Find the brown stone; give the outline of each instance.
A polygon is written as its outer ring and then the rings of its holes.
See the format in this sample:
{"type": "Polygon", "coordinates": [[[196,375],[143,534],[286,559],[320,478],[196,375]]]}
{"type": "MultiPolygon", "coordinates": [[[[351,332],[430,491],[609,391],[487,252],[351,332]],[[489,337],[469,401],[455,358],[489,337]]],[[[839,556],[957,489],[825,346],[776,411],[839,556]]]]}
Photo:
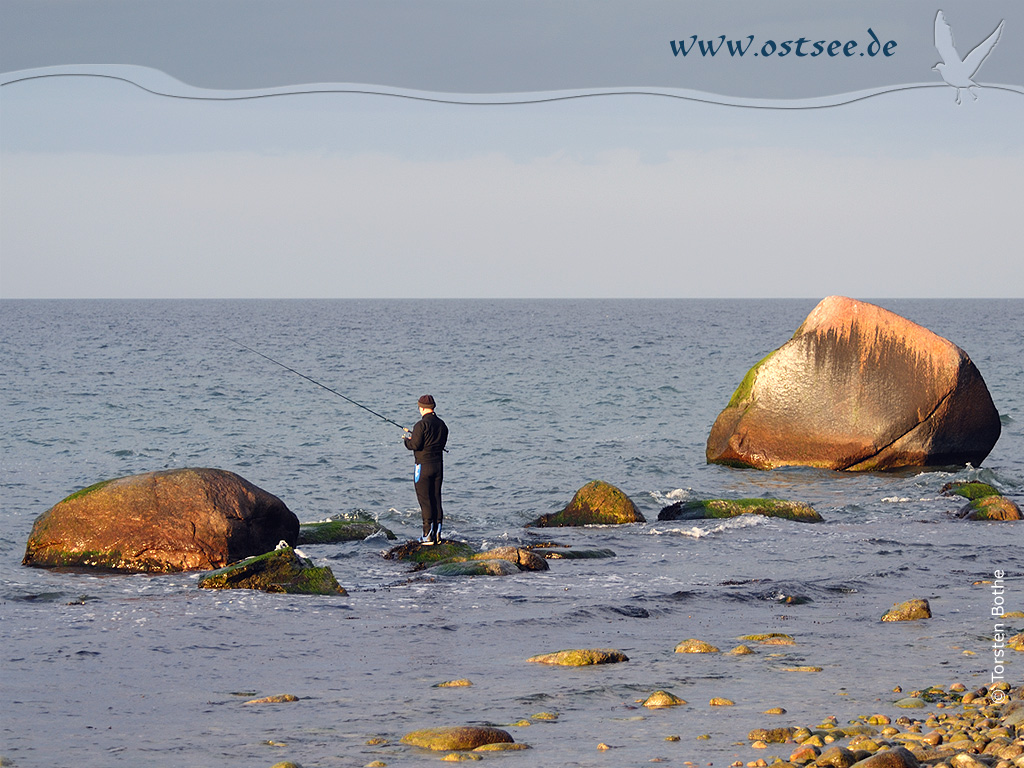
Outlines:
{"type": "Polygon", "coordinates": [[[919,768],[919,761],[910,751],[902,747],[898,747],[877,753],[859,761],[854,764],[857,768],[919,768]]]}
{"type": "Polygon", "coordinates": [[[822,299],[789,341],[750,370],[713,426],[707,442],[707,462],[768,469],[794,464],[841,470],[879,470],[904,466],[980,464],[997,441],[1001,429],[999,417],[983,378],[965,352],[949,341],[896,314],[864,302],[835,296],[822,299]]]}
{"type": "Polygon", "coordinates": [[[138,572],[171,572],[215,569],[250,556],[272,551],[281,540],[294,547],[300,522],[281,500],[229,471],[204,468],[186,468],[154,472],[106,481],[74,493],[37,518],[29,538],[23,564],[41,567],[91,567],[138,572]]]}

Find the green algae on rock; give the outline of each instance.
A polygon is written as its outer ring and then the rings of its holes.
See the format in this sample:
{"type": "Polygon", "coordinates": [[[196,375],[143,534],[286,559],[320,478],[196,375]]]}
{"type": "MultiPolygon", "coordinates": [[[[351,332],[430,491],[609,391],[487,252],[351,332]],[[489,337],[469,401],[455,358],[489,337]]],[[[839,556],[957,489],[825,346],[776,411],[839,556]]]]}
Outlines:
{"type": "Polygon", "coordinates": [[[435,564],[458,559],[465,560],[476,554],[476,549],[471,545],[465,542],[450,540],[445,540],[435,545],[422,544],[417,541],[408,541],[389,550],[383,555],[386,559],[412,562],[423,565],[435,564]]]}
{"type": "Polygon", "coordinates": [[[200,578],[198,587],[208,589],[251,589],[274,593],[331,595],[331,594],[346,595],[346,591],[339,585],[330,568],[314,566],[311,560],[300,556],[290,547],[286,546],[268,553],[249,558],[209,573],[200,578]]]}
{"type": "Polygon", "coordinates": [[[404,743],[430,750],[443,751],[474,750],[487,744],[506,743],[514,743],[512,736],[502,729],[482,726],[451,726],[422,729],[407,734],[400,740],[404,743]]]}
{"type": "Polygon", "coordinates": [[[926,599],[918,598],[895,604],[893,607],[882,616],[881,621],[886,622],[910,621],[932,617],[929,604],[926,599]]]}
{"type": "Polygon", "coordinates": [[[392,540],[397,538],[394,533],[367,515],[359,514],[340,518],[332,518],[324,521],[300,523],[297,545],[312,544],[323,544],[362,540],[379,533],[383,533],[387,539],[392,540]]]}
{"type": "Polygon", "coordinates": [[[761,498],[745,498],[736,500],[720,499],[678,501],[662,509],[657,517],[659,521],[706,519],[713,518],[725,518],[751,514],[786,519],[798,522],[822,522],[822,517],[812,507],[802,502],[761,498]]]}
{"type": "Polygon", "coordinates": [[[618,488],[602,481],[592,481],[577,491],[570,503],[561,511],[543,515],[526,525],[528,527],[544,527],[628,524],[626,523],[647,522],[631,499],[618,488]]]}
{"type": "Polygon", "coordinates": [[[996,496],[1001,495],[999,491],[991,485],[978,481],[954,481],[944,484],[940,490],[941,495],[946,496],[960,496],[969,500],[973,500],[990,496],[996,496]]]}
{"type": "Polygon", "coordinates": [[[604,664],[625,662],[629,660],[625,654],[615,649],[570,649],[553,653],[537,655],[526,660],[530,662],[567,666],[583,666],[604,664]]]}

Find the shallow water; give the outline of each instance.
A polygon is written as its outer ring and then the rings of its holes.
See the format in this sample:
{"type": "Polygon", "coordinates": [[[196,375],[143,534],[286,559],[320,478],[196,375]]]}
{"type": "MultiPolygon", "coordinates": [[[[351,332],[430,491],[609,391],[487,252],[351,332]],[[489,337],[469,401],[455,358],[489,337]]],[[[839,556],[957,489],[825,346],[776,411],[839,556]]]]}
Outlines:
{"type": "Polygon", "coordinates": [[[946,481],[981,476],[1020,501],[1023,482],[1021,301],[879,301],[966,348],[984,376],[1003,419],[1003,435],[984,467],[855,475],[796,468],[768,473],[707,466],[703,454],[708,428],[747,369],[790,336],[816,302],[794,301],[364,301],[0,302],[3,506],[0,528],[4,711],[0,752],[20,766],[260,765],[288,759],[310,766],[415,765],[425,756],[396,742],[410,729],[447,724],[500,724],[534,750],[486,757],[508,766],[611,766],[766,759],[743,739],[754,726],[816,723],[827,713],[843,719],[892,709],[893,686],[988,682],[991,675],[991,579],[996,568],[1007,571],[1007,609],[1024,610],[1019,525],[965,524],[949,514],[960,505],[937,492],[946,481]],[[448,534],[481,545],[548,540],[617,552],[613,559],[551,561],[549,572],[431,581],[379,556],[387,540],[303,547],[306,554],[331,567],[350,595],[340,599],[197,590],[197,575],[112,576],[25,569],[19,564],[33,519],[68,493],[105,478],[177,466],[215,466],[235,471],[283,499],[304,522],[361,509],[405,538],[418,530],[409,459],[397,428],[231,343],[233,337],[404,424],[415,421],[415,397],[429,390],[452,431],[445,486],[448,534]],[[691,496],[771,496],[809,501],[827,521],[817,526],[777,520],[656,522],[661,506],[691,496]],[[635,526],[535,531],[523,523],[565,504],[577,488],[597,477],[626,490],[651,522],[635,526]],[[571,647],[614,647],[629,655],[629,663],[573,670],[526,663],[528,656],[571,647]],[[755,646],[756,656],[674,654],[676,643],[695,636],[728,651],[747,633],[790,633],[793,646],[755,646]],[[883,624],[878,619],[895,601],[928,597],[935,618],[926,622],[883,624]],[[685,707],[650,712],[635,703],[661,687],[689,701],[685,707]],[[299,695],[297,704],[247,705],[248,699],[279,693],[299,695]],[[558,712],[557,721],[510,726],[541,711],[558,712]],[[469,688],[434,688],[456,677],[473,680],[469,688]],[[735,700],[734,708],[709,707],[713,695],[735,700]],[[781,718],[760,714],[770,705],[787,708],[781,718]]]}

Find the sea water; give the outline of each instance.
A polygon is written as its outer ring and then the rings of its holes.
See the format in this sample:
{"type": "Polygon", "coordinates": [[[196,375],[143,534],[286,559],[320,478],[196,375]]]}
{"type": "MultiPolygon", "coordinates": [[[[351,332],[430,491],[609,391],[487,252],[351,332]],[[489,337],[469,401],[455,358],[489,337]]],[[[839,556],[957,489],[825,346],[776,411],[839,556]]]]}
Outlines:
{"type": "MultiPolygon", "coordinates": [[[[18,766],[268,766],[285,759],[312,766],[423,765],[439,758],[398,742],[410,730],[443,725],[496,724],[533,749],[485,757],[506,766],[637,766],[657,760],[721,765],[789,752],[751,749],[745,736],[754,727],[815,724],[828,714],[845,721],[877,712],[898,716],[893,689],[962,682],[970,688],[990,682],[994,573],[1005,571],[1005,609],[1024,610],[1024,552],[1020,524],[966,523],[952,515],[960,503],[938,492],[950,480],[981,478],[1020,502],[1024,478],[1024,301],[885,300],[877,302],[962,346],[983,374],[1002,418],[1002,437],[983,466],[850,474],[799,468],[765,472],[706,465],[703,451],[710,426],[749,367],[790,338],[816,300],[346,301],[7,301],[0,304],[0,381],[2,484],[0,535],[2,702],[0,754],[18,766]],[[232,470],[282,499],[305,522],[361,511],[407,540],[420,532],[409,455],[397,427],[236,344],[252,347],[395,421],[412,426],[419,395],[431,393],[451,431],[445,477],[446,535],[483,547],[546,541],[615,551],[614,559],[550,561],[550,571],[503,577],[430,579],[380,555],[395,543],[378,535],[362,542],[303,547],[305,555],[333,570],[348,597],[315,597],[197,589],[198,575],[115,575],[34,570],[19,565],[34,518],[68,494],[102,479],[174,467],[203,466],[232,470]],[[615,484],[634,500],[649,522],[619,527],[528,530],[527,521],[565,506],[577,489],[594,478],[615,484]],[[762,518],[658,523],[659,509],[678,499],[755,496],[807,501],[825,517],[821,525],[762,518]],[[535,654],[580,647],[614,647],[630,657],[626,664],[561,669],[525,662],[535,654]],[[794,646],[753,646],[751,656],[674,654],[676,644],[693,636],[729,651],[747,633],[791,634],[794,646]],[[893,603],[915,597],[930,600],[933,619],[892,625],[878,619],[893,603]],[[660,688],[682,697],[687,705],[651,712],[636,703],[660,688]],[[294,703],[255,705],[249,700],[287,692],[294,703]],[[437,683],[464,677],[470,687],[438,688],[437,683]],[[711,707],[712,697],[729,698],[735,706],[711,707]]],[[[1011,658],[1006,679],[1020,683],[1023,661],[1011,658]]]]}

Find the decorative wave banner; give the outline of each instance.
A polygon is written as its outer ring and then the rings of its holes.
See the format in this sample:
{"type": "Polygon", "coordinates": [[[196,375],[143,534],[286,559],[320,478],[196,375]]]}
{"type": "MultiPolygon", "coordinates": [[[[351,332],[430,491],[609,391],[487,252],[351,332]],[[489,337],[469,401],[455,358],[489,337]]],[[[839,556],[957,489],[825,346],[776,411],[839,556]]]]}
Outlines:
{"type": "Polygon", "coordinates": [[[884,93],[921,88],[948,88],[955,103],[979,98],[986,88],[1024,93],[1024,4],[1015,0],[928,2],[849,2],[736,0],[729,2],[566,2],[510,0],[294,0],[223,0],[140,3],[135,0],[6,0],[0,12],[0,85],[56,76],[117,78],[159,95],[189,99],[244,99],[317,92],[369,93],[460,104],[526,103],[617,94],[644,94],[745,107],[804,108],[842,105],[884,93]]]}

